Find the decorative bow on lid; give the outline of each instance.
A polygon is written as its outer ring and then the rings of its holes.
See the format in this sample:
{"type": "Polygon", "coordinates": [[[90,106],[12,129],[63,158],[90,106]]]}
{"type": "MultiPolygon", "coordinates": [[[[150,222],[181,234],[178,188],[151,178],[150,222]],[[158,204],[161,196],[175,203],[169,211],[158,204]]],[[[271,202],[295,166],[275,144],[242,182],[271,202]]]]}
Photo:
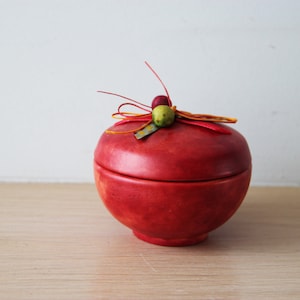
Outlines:
{"type": "Polygon", "coordinates": [[[106,133],[113,134],[135,133],[135,137],[139,139],[152,133],[163,127],[171,126],[174,122],[178,122],[206,128],[224,134],[230,134],[230,131],[225,127],[219,125],[218,123],[236,123],[238,119],[228,117],[211,115],[209,114],[195,114],[188,112],[178,110],[173,105],[166,87],[158,75],[146,61],[145,63],[158,79],[161,83],[167,95],[156,96],[153,100],[151,106],[146,105],[135,100],[115,93],[104,91],[98,91],[98,92],[111,95],[118,96],[131,102],[126,102],[119,105],[117,112],[112,115],[113,117],[121,120],[114,125],[116,126],[131,122],[143,122],[143,125],[128,131],[115,131],[107,130],[106,133]],[[122,111],[123,106],[134,106],[146,112],[147,113],[137,113],[122,111]]]}

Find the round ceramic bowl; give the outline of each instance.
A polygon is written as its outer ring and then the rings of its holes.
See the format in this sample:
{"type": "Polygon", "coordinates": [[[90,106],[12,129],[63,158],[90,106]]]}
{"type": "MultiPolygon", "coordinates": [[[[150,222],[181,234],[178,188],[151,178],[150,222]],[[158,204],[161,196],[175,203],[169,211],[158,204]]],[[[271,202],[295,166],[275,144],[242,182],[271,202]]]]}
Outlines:
{"type": "MultiPolygon", "coordinates": [[[[132,230],[138,238],[151,243],[168,246],[182,246],[196,244],[206,239],[208,233],[225,223],[236,212],[247,192],[251,175],[251,158],[249,149],[245,139],[235,130],[226,126],[230,134],[217,133],[207,129],[185,124],[176,123],[168,128],[163,128],[143,140],[136,140],[132,134],[112,134],[104,133],[99,140],[95,153],[94,166],[95,181],[98,192],[105,205],[114,217],[132,230]]],[[[111,127],[110,130],[127,130],[133,127],[131,123],[116,127],[111,127]]]]}

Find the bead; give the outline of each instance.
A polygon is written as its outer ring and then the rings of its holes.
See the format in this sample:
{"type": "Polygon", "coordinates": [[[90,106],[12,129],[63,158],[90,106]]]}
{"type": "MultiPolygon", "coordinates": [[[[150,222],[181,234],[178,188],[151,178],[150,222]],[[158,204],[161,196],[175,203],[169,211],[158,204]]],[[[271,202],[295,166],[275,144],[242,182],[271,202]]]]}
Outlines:
{"type": "Polygon", "coordinates": [[[151,107],[152,105],[152,109],[153,109],[159,105],[169,105],[169,101],[167,96],[163,95],[158,95],[160,96],[156,96],[153,100],[152,103],[151,107]]]}
{"type": "Polygon", "coordinates": [[[152,119],[155,125],[159,127],[166,127],[172,125],[175,119],[175,113],[173,109],[167,105],[157,105],[152,111],[152,119]]]}

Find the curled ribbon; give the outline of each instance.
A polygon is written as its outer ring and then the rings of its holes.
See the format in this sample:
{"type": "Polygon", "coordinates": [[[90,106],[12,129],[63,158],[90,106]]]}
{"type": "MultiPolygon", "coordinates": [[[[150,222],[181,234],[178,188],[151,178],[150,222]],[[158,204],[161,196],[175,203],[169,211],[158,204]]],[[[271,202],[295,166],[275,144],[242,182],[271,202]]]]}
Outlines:
{"type": "MultiPolygon", "coordinates": [[[[116,126],[124,124],[131,122],[143,122],[142,125],[130,130],[124,131],[117,131],[107,130],[106,133],[113,134],[117,134],[134,133],[143,129],[153,122],[152,119],[152,110],[151,106],[146,105],[135,100],[115,93],[100,90],[98,92],[119,97],[131,101],[123,103],[118,107],[117,112],[112,114],[112,118],[121,119],[114,125],[116,126]],[[141,109],[146,113],[137,113],[125,111],[121,110],[126,106],[132,106],[141,109]]],[[[177,110],[176,106],[172,106],[172,102],[170,98],[169,94],[164,84],[158,75],[146,61],[145,63],[158,79],[161,83],[166,93],[166,97],[168,101],[168,106],[174,111],[175,115],[175,122],[178,122],[202,127],[221,133],[226,134],[230,134],[230,130],[225,127],[219,125],[218,123],[236,123],[238,119],[234,118],[221,116],[217,116],[208,114],[194,114],[189,112],[177,110]]]]}

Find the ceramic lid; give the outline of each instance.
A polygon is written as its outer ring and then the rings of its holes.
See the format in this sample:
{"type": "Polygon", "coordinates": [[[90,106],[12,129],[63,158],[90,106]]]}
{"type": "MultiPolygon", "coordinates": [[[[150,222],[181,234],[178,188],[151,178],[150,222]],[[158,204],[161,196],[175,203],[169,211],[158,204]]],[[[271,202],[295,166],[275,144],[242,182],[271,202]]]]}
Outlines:
{"type": "MultiPolygon", "coordinates": [[[[98,143],[95,153],[95,163],[111,171],[127,176],[152,180],[167,181],[205,181],[227,177],[239,174],[248,169],[251,165],[251,158],[249,149],[246,141],[242,135],[230,127],[225,127],[230,130],[231,134],[224,134],[200,127],[176,122],[170,127],[160,129],[151,135],[140,140],[136,139],[133,133],[119,134],[115,134],[103,133],[98,143]]],[[[137,127],[136,121],[126,124],[112,127],[108,130],[114,130],[125,131],[137,127]]]]}

